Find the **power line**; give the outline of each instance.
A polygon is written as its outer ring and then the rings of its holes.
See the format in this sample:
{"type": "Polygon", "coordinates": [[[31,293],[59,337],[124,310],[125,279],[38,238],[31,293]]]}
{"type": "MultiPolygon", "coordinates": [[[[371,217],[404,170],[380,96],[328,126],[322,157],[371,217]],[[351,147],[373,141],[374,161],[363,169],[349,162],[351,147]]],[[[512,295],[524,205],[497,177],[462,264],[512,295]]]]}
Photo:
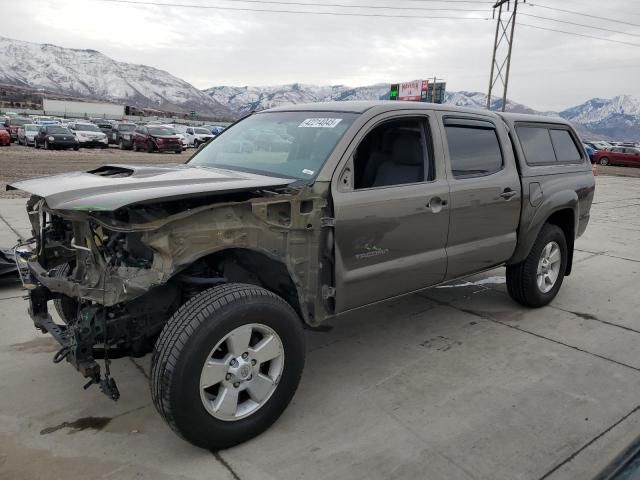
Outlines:
{"type": "Polygon", "coordinates": [[[302,14],[311,15],[339,16],[360,17],[404,18],[415,19],[415,18],[426,19],[474,20],[488,20],[488,17],[441,16],[421,15],[407,15],[362,13],[348,12],[333,12],[315,11],[262,9],[245,7],[226,7],[221,6],[189,4],[173,3],[164,3],[152,1],[126,0],[97,0],[95,1],[136,5],[189,8],[204,9],[235,11],[242,11],[268,13],[302,14]]]}
{"type": "Polygon", "coordinates": [[[525,23],[519,22],[518,25],[536,29],[560,33],[577,36],[599,40],[631,46],[640,47],[640,44],[629,42],[622,41],[601,37],[573,32],[569,32],[567,31],[542,27],[525,23]]]}
{"type": "Polygon", "coordinates": [[[266,4],[289,5],[296,6],[319,7],[357,8],[360,9],[373,9],[396,10],[429,11],[448,11],[471,12],[487,12],[487,9],[453,8],[438,7],[434,8],[430,7],[406,7],[398,6],[376,5],[349,4],[339,3],[309,3],[293,1],[259,0],[223,0],[226,1],[243,3],[266,4]]]}
{"type": "Polygon", "coordinates": [[[529,6],[535,7],[557,11],[567,13],[573,14],[605,21],[616,22],[622,24],[633,26],[640,27],[640,24],[624,21],[623,20],[604,17],[598,15],[590,14],[573,10],[562,9],[560,8],[537,4],[538,3],[528,3],[529,6]]]}
{"type": "Polygon", "coordinates": [[[637,37],[640,37],[640,34],[624,32],[617,30],[600,27],[568,21],[530,14],[525,13],[521,13],[521,15],[529,17],[543,20],[547,20],[560,23],[577,26],[589,28],[596,28],[600,31],[612,32],[613,33],[620,34],[637,37]]]}

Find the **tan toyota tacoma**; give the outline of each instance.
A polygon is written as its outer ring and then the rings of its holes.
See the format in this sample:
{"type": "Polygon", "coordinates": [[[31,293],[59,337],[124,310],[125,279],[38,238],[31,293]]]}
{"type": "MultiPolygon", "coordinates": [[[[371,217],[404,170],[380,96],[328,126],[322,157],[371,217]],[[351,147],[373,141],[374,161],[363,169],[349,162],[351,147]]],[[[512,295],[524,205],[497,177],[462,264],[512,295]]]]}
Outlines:
{"type": "Polygon", "coordinates": [[[155,406],[167,423],[186,440],[204,448],[218,449],[238,444],[264,431],[281,415],[296,391],[305,360],[304,328],[315,328],[350,311],[505,264],[508,290],[514,301],[536,308],[551,302],[572,267],[574,241],[586,228],[595,186],[590,164],[575,131],[562,119],[497,113],[420,103],[388,102],[340,102],[278,108],[245,117],[198,151],[186,164],[167,166],[106,165],[97,169],[16,182],[9,187],[32,193],[27,208],[34,236],[17,248],[22,280],[29,293],[29,313],[37,329],[51,334],[61,345],[53,361],[69,363],[114,400],[121,394],[107,367],[114,358],[152,354],[150,389],[155,406]],[[53,303],[61,320],[52,319],[48,303],[53,303]]]}

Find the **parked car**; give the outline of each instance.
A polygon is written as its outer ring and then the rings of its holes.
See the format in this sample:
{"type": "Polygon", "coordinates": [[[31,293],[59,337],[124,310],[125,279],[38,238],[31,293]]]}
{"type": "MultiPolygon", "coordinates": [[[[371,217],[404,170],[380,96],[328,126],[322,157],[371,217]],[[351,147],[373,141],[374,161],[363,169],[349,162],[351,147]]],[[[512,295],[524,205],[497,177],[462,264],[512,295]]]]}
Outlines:
{"type": "Polygon", "coordinates": [[[75,135],[80,147],[87,148],[93,147],[104,148],[108,148],[108,142],[107,135],[104,133],[93,123],[76,122],[68,124],[69,130],[75,135]]]}
{"type": "Polygon", "coordinates": [[[208,129],[201,127],[186,127],[185,134],[189,147],[198,147],[202,144],[207,142],[215,137],[208,129]]]}
{"type": "Polygon", "coordinates": [[[79,144],[73,133],[68,129],[60,125],[40,125],[37,133],[34,138],[34,145],[36,149],[42,147],[45,149],[66,149],[73,148],[74,150],[78,150],[79,144]]]}
{"type": "Polygon", "coordinates": [[[0,126],[0,145],[3,146],[10,146],[11,142],[11,136],[9,130],[0,126]]]}
{"type": "Polygon", "coordinates": [[[109,121],[105,120],[96,120],[94,122],[101,132],[108,136],[110,136],[112,132],[113,127],[113,123],[109,121]]]}
{"type": "Polygon", "coordinates": [[[590,160],[593,162],[594,157],[597,150],[591,145],[588,143],[583,143],[583,147],[584,147],[587,154],[590,160]]]}
{"type": "Polygon", "coordinates": [[[189,145],[187,138],[185,134],[186,127],[184,125],[168,124],[164,127],[170,128],[173,132],[180,140],[182,145],[183,151],[187,149],[189,145]]]}
{"type": "Polygon", "coordinates": [[[18,137],[18,132],[19,128],[26,124],[32,123],[29,118],[19,117],[11,117],[4,121],[4,125],[10,133],[11,141],[17,141],[18,137]]]}
{"type": "Polygon", "coordinates": [[[212,125],[206,125],[202,127],[205,128],[209,130],[214,136],[216,136],[223,132],[225,129],[225,127],[212,125]]]}
{"type": "Polygon", "coordinates": [[[133,147],[134,151],[146,150],[147,152],[162,151],[172,151],[176,153],[182,153],[183,147],[181,139],[175,134],[174,130],[168,127],[164,126],[149,125],[139,127],[134,130],[133,139],[133,147]]]}
{"type": "MultiPolygon", "coordinates": [[[[112,378],[103,374],[93,352],[112,344],[120,357],[152,351],[150,381],[153,404],[172,428],[192,444],[215,450],[235,445],[262,433],[282,414],[296,391],[305,363],[304,325],[315,328],[352,311],[506,264],[506,288],[512,299],[531,308],[550,304],[573,267],[574,240],[586,230],[595,187],[591,166],[572,126],[561,118],[499,113],[416,102],[336,102],[271,109],[248,117],[199,150],[184,166],[108,165],[87,171],[15,182],[10,186],[36,196],[26,205],[34,234],[34,250],[23,255],[31,316],[36,327],[53,335],[68,362],[115,400],[120,394],[112,378]],[[253,148],[239,155],[229,144],[248,142],[268,131],[279,134],[288,131],[288,151],[253,148]],[[65,325],[55,326],[46,304],[54,299],[65,325]]],[[[406,351],[396,351],[377,358],[406,355],[406,351]]]]}
{"type": "Polygon", "coordinates": [[[132,148],[132,137],[135,129],[138,126],[134,123],[128,123],[122,122],[120,123],[115,123],[112,127],[111,134],[109,138],[109,143],[118,145],[121,150],[130,149],[132,148]]]}
{"type": "Polygon", "coordinates": [[[594,157],[594,162],[605,165],[640,166],[640,149],[633,147],[613,147],[608,150],[598,151],[594,157]]]}
{"type": "Polygon", "coordinates": [[[35,124],[24,124],[18,131],[18,143],[27,146],[34,145],[34,139],[38,131],[39,126],[35,124]]]}

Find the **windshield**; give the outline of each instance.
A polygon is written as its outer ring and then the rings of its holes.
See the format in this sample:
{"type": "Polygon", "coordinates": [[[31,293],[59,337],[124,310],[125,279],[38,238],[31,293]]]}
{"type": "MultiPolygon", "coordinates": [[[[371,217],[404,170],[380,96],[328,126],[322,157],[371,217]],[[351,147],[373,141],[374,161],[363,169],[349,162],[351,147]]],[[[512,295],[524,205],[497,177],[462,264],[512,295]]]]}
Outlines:
{"type": "Polygon", "coordinates": [[[119,125],[118,126],[118,130],[122,132],[129,132],[133,131],[136,127],[136,125],[134,124],[121,124],[119,125]]]}
{"type": "Polygon", "coordinates": [[[38,126],[34,124],[28,124],[24,126],[26,132],[27,131],[36,131],[38,130],[38,126]]]}
{"type": "Polygon", "coordinates": [[[168,127],[149,127],[148,130],[150,135],[173,135],[175,134],[174,130],[168,127]]]}
{"type": "Polygon", "coordinates": [[[314,177],[327,159],[339,140],[358,115],[342,112],[315,112],[277,112],[252,115],[218,136],[191,159],[189,165],[194,165],[228,168],[302,179],[308,179],[314,177]]]}
{"type": "Polygon", "coordinates": [[[52,134],[70,134],[69,130],[67,130],[67,128],[60,126],[53,125],[55,126],[48,126],[47,129],[47,133],[52,134]]]}
{"type": "Polygon", "coordinates": [[[75,129],[79,131],[81,131],[100,132],[100,130],[96,125],[90,124],[80,124],[80,123],[75,125],[75,129]]]}
{"type": "Polygon", "coordinates": [[[200,134],[206,134],[210,135],[211,133],[210,131],[204,128],[194,128],[194,132],[200,134]]]}

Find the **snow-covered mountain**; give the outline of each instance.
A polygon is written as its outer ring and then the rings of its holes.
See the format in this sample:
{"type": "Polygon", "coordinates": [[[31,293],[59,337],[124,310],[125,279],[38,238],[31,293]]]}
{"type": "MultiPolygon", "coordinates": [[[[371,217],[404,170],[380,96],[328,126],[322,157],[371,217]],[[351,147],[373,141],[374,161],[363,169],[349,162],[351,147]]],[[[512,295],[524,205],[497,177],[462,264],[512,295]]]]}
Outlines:
{"type": "Polygon", "coordinates": [[[0,84],[12,85],[31,88],[75,97],[107,100],[140,107],[153,108],[169,111],[183,112],[193,110],[203,113],[216,115],[229,116],[229,110],[195,87],[165,71],[144,65],[132,64],[116,61],[97,51],[72,49],[46,44],[38,44],[0,37],[0,84]]]}
{"type": "Polygon", "coordinates": [[[341,85],[322,86],[294,83],[294,84],[271,86],[241,87],[225,86],[213,87],[203,91],[220,103],[241,114],[272,108],[284,105],[342,100],[375,100],[384,99],[388,97],[389,86],[384,84],[353,88],[341,85]]]}
{"type": "MultiPolygon", "coordinates": [[[[286,85],[245,87],[222,86],[209,88],[204,91],[218,102],[241,114],[289,104],[343,100],[379,100],[388,98],[389,84],[381,84],[355,88],[342,85],[323,86],[294,83],[286,85]]],[[[541,112],[522,104],[507,99],[506,111],[511,112],[560,116],[572,122],[584,138],[603,138],[619,140],[633,140],[640,141],[640,99],[627,95],[622,95],[609,100],[593,99],[581,105],[559,112],[541,112]]],[[[468,91],[446,92],[445,103],[462,107],[482,109],[486,108],[487,94],[468,91]]],[[[502,105],[502,98],[492,97],[492,110],[499,110],[502,105]]]]}
{"type": "Polygon", "coordinates": [[[597,132],[606,136],[621,139],[640,140],[640,99],[629,95],[622,95],[609,99],[595,98],[575,107],[560,112],[560,116],[593,132],[597,132]]]}

